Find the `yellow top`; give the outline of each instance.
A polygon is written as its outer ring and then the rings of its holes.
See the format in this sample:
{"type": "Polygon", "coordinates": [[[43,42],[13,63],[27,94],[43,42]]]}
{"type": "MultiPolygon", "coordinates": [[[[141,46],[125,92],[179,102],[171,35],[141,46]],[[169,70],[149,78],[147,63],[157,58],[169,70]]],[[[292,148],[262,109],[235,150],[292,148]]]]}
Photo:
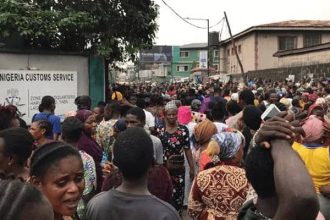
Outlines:
{"type": "Polygon", "coordinates": [[[330,160],[329,147],[324,147],[308,148],[301,144],[296,142],[294,142],[292,146],[293,148],[299,155],[304,162],[306,167],[308,170],[312,178],[315,188],[318,194],[321,186],[330,185],[330,160]]]}

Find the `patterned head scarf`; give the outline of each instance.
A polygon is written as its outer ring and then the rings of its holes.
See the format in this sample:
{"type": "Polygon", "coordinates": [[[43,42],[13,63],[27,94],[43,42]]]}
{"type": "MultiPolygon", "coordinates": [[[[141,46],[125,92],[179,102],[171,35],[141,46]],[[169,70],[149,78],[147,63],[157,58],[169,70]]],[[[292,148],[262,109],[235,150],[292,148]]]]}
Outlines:
{"type": "Polygon", "coordinates": [[[178,108],[175,102],[176,101],[171,100],[173,101],[168,102],[165,106],[165,111],[172,110],[178,110],[178,108]]]}
{"type": "Polygon", "coordinates": [[[303,140],[304,143],[311,143],[315,141],[320,139],[323,135],[324,131],[323,130],[323,121],[322,121],[317,117],[313,115],[310,115],[304,123],[302,127],[305,133],[305,136],[303,140]]]}
{"type": "Polygon", "coordinates": [[[324,110],[322,106],[315,103],[316,104],[311,105],[308,109],[308,116],[310,116],[312,114],[313,110],[317,109],[316,108],[324,110]]]}
{"type": "Polygon", "coordinates": [[[191,109],[194,111],[199,111],[201,104],[202,104],[200,100],[196,99],[194,99],[191,104],[191,109]]]}
{"type": "Polygon", "coordinates": [[[194,133],[195,138],[197,142],[201,145],[202,145],[209,142],[213,135],[217,133],[217,129],[213,122],[211,122],[211,121],[207,119],[199,123],[195,126],[194,133]]]}
{"type": "Polygon", "coordinates": [[[218,133],[213,136],[212,139],[216,141],[220,147],[220,151],[219,158],[221,160],[225,159],[229,159],[235,156],[237,152],[238,152],[243,141],[243,140],[240,134],[236,132],[221,132],[223,133],[218,133]]]}
{"type": "Polygon", "coordinates": [[[77,118],[83,123],[86,121],[89,116],[93,115],[93,112],[89,110],[78,110],[76,115],[75,117],[77,118]]]}
{"type": "Polygon", "coordinates": [[[315,103],[316,104],[321,106],[324,107],[322,108],[327,107],[327,100],[324,98],[318,98],[315,103]]]}

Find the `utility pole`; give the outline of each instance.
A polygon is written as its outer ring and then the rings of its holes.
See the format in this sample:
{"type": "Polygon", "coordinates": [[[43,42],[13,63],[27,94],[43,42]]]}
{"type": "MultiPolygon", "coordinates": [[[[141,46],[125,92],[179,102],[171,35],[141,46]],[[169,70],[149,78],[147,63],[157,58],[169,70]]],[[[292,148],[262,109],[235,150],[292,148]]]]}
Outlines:
{"type": "Polygon", "coordinates": [[[237,48],[236,48],[234,39],[232,35],[231,29],[229,23],[226,13],[225,11],[224,13],[225,19],[228,27],[229,33],[231,38],[232,44],[236,57],[237,60],[239,64],[243,78],[244,83],[247,85],[247,78],[245,73],[244,72],[243,66],[238,55],[237,48]]]}

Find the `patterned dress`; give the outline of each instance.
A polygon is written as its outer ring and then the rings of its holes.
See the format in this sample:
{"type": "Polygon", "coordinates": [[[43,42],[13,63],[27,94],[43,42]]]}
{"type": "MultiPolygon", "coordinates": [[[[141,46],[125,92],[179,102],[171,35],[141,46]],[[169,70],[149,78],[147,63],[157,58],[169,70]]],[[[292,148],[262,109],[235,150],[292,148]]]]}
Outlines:
{"type": "Polygon", "coordinates": [[[111,160],[112,157],[111,146],[114,140],[113,135],[113,127],[115,123],[116,123],[118,119],[111,119],[107,121],[103,120],[97,127],[96,136],[96,141],[106,154],[108,160],[111,160]]]}
{"type": "Polygon", "coordinates": [[[85,208],[87,204],[89,201],[84,200],[83,198],[89,197],[90,198],[96,193],[97,183],[97,181],[95,163],[92,157],[85,152],[83,151],[79,151],[80,154],[83,162],[84,172],[85,188],[83,192],[83,197],[79,202],[77,209],[77,213],[80,219],[83,219],[83,217],[85,213],[85,208]]]}
{"type": "Polygon", "coordinates": [[[236,220],[238,215],[239,210],[242,206],[246,199],[249,188],[248,180],[246,178],[244,169],[238,167],[226,165],[220,165],[206,170],[199,173],[195,179],[193,184],[188,203],[188,211],[189,215],[196,219],[202,220],[206,220],[210,219],[215,220],[236,220]]]}
{"type": "MultiPolygon", "coordinates": [[[[164,156],[164,162],[166,165],[167,159],[173,155],[179,155],[184,156],[184,149],[190,149],[190,141],[188,128],[182,125],[179,125],[176,131],[172,133],[167,132],[164,127],[158,128],[157,129],[158,136],[161,141],[163,146],[164,156]]],[[[174,175],[171,175],[173,185],[173,189],[172,204],[180,213],[182,212],[184,195],[185,177],[185,171],[182,173],[174,175]]]]}

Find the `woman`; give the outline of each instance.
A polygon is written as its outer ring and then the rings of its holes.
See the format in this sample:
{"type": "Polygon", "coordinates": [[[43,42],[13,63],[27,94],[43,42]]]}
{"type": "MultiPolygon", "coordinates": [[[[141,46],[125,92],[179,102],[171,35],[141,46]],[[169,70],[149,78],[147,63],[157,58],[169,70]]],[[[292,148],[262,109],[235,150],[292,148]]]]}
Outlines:
{"type": "Polygon", "coordinates": [[[0,130],[3,130],[9,128],[16,127],[17,125],[16,111],[17,109],[15,106],[11,105],[7,105],[7,106],[0,104],[0,130]]]}
{"type": "Polygon", "coordinates": [[[184,126],[178,124],[177,117],[178,109],[175,102],[171,101],[165,105],[165,122],[164,127],[157,128],[158,136],[162,142],[164,154],[164,162],[166,165],[172,178],[173,188],[173,200],[172,204],[180,213],[182,212],[184,195],[185,178],[184,157],[183,153],[184,151],[190,168],[190,178],[193,179],[194,175],[194,167],[192,155],[190,147],[189,133],[188,129],[184,126]]]}
{"type": "Polygon", "coordinates": [[[94,159],[97,175],[97,191],[98,193],[101,189],[102,183],[102,170],[101,166],[102,158],[103,153],[101,148],[97,143],[92,137],[95,135],[96,131],[96,125],[97,127],[95,115],[90,111],[88,110],[78,110],[77,113],[76,118],[77,118],[84,124],[83,131],[83,132],[78,142],[77,147],[80,150],[85,152],[89,155],[94,159]]]}
{"type": "MultiPolygon", "coordinates": [[[[82,200],[80,201],[77,209],[77,213],[80,218],[84,217],[85,212],[85,208],[90,199],[96,194],[97,184],[97,176],[96,172],[95,163],[92,157],[83,151],[79,150],[83,164],[84,169],[84,173],[85,187],[82,200]]],[[[83,132],[83,123],[78,119],[74,117],[69,117],[64,120],[62,127],[62,137],[65,142],[71,145],[77,149],[77,144],[83,132]]]]}
{"type": "Polygon", "coordinates": [[[12,173],[16,176],[24,181],[28,179],[29,175],[29,171],[26,167],[28,158],[31,156],[34,140],[30,133],[26,129],[20,128],[11,128],[0,131],[0,169],[7,173],[12,173]]]}
{"type": "Polygon", "coordinates": [[[199,166],[199,171],[203,171],[205,167],[211,160],[208,155],[205,151],[213,135],[217,134],[217,128],[214,123],[207,119],[205,121],[201,122],[195,126],[194,132],[194,136],[196,141],[199,148],[198,152],[196,156],[196,160],[199,166]]]}
{"type": "Polygon", "coordinates": [[[328,196],[330,195],[330,157],[329,146],[325,145],[324,140],[324,130],[323,121],[315,115],[312,115],[307,118],[302,126],[302,128],[305,134],[302,143],[294,142],[292,146],[293,148],[299,155],[304,162],[306,167],[310,174],[314,183],[315,189],[318,194],[320,206],[320,210],[327,220],[330,218],[330,212],[329,208],[330,204],[330,200],[328,196]]]}
{"type": "Polygon", "coordinates": [[[37,189],[30,184],[18,180],[11,176],[1,175],[0,178],[0,219],[5,220],[23,220],[28,219],[33,220],[37,219],[42,220],[53,220],[54,218],[52,211],[52,207],[46,197],[37,189]]]}
{"type": "Polygon", "coordinates": [[[39,120],[32,122],[30,126],[29,131],[33,137],[36,143],[37,147],[49,142],[49,139],[47,138],[51,133],[51,124],[46,120],[43,119],[39,120]]]}
{"type": "Polygon", "coordinates": [[[213,160],[214,167],[203,171],[198,174],[194,181],[191,192],[189,197],[188,210],[189,215],[196,219],[203,220],[211,219],[218,220],[232,220],[237,218],[238,212],[243,203],[246,199],[247,193],[249,186],[248,182],[246,178],[244,169],[239,167],[243,156],[243,152],[244,140],[243,136],[238,133],[232,132],[223,132],[213,136],[212,141],[215,141],[220,149],[218,160],[213,160]]]}
{"type": "Polygon", "coordinates": [[[56,107],[55,103],[55,99],[51,96],[44,96],[41,101],[41,103],[39,106],[39,110],[40,112],[34,115],[33,114],[32,121],[33,122],[37,120],[44,119],[50,122],[50,123],[52,127],[52,131],[48,138],[52,140],[58,140],[60,135],[61,129],[61,124],[60,119],[59,117],[54,115],[54,112],[56,107]]]}
{"type": "Polygon", "coordinates": [[[80,154],[76,149],[69,145],[61,142],[52,142],[44,145],[43,147],[36,150],[31,159],[30,180],[33,185],[40,189],[43,194],[47,197],[53,208],[54,216],[54,220],[72,219],[76,214],[78,204],[82,196],[85,184],[84,179],[84,172],[83,165],[80,154]]]}

